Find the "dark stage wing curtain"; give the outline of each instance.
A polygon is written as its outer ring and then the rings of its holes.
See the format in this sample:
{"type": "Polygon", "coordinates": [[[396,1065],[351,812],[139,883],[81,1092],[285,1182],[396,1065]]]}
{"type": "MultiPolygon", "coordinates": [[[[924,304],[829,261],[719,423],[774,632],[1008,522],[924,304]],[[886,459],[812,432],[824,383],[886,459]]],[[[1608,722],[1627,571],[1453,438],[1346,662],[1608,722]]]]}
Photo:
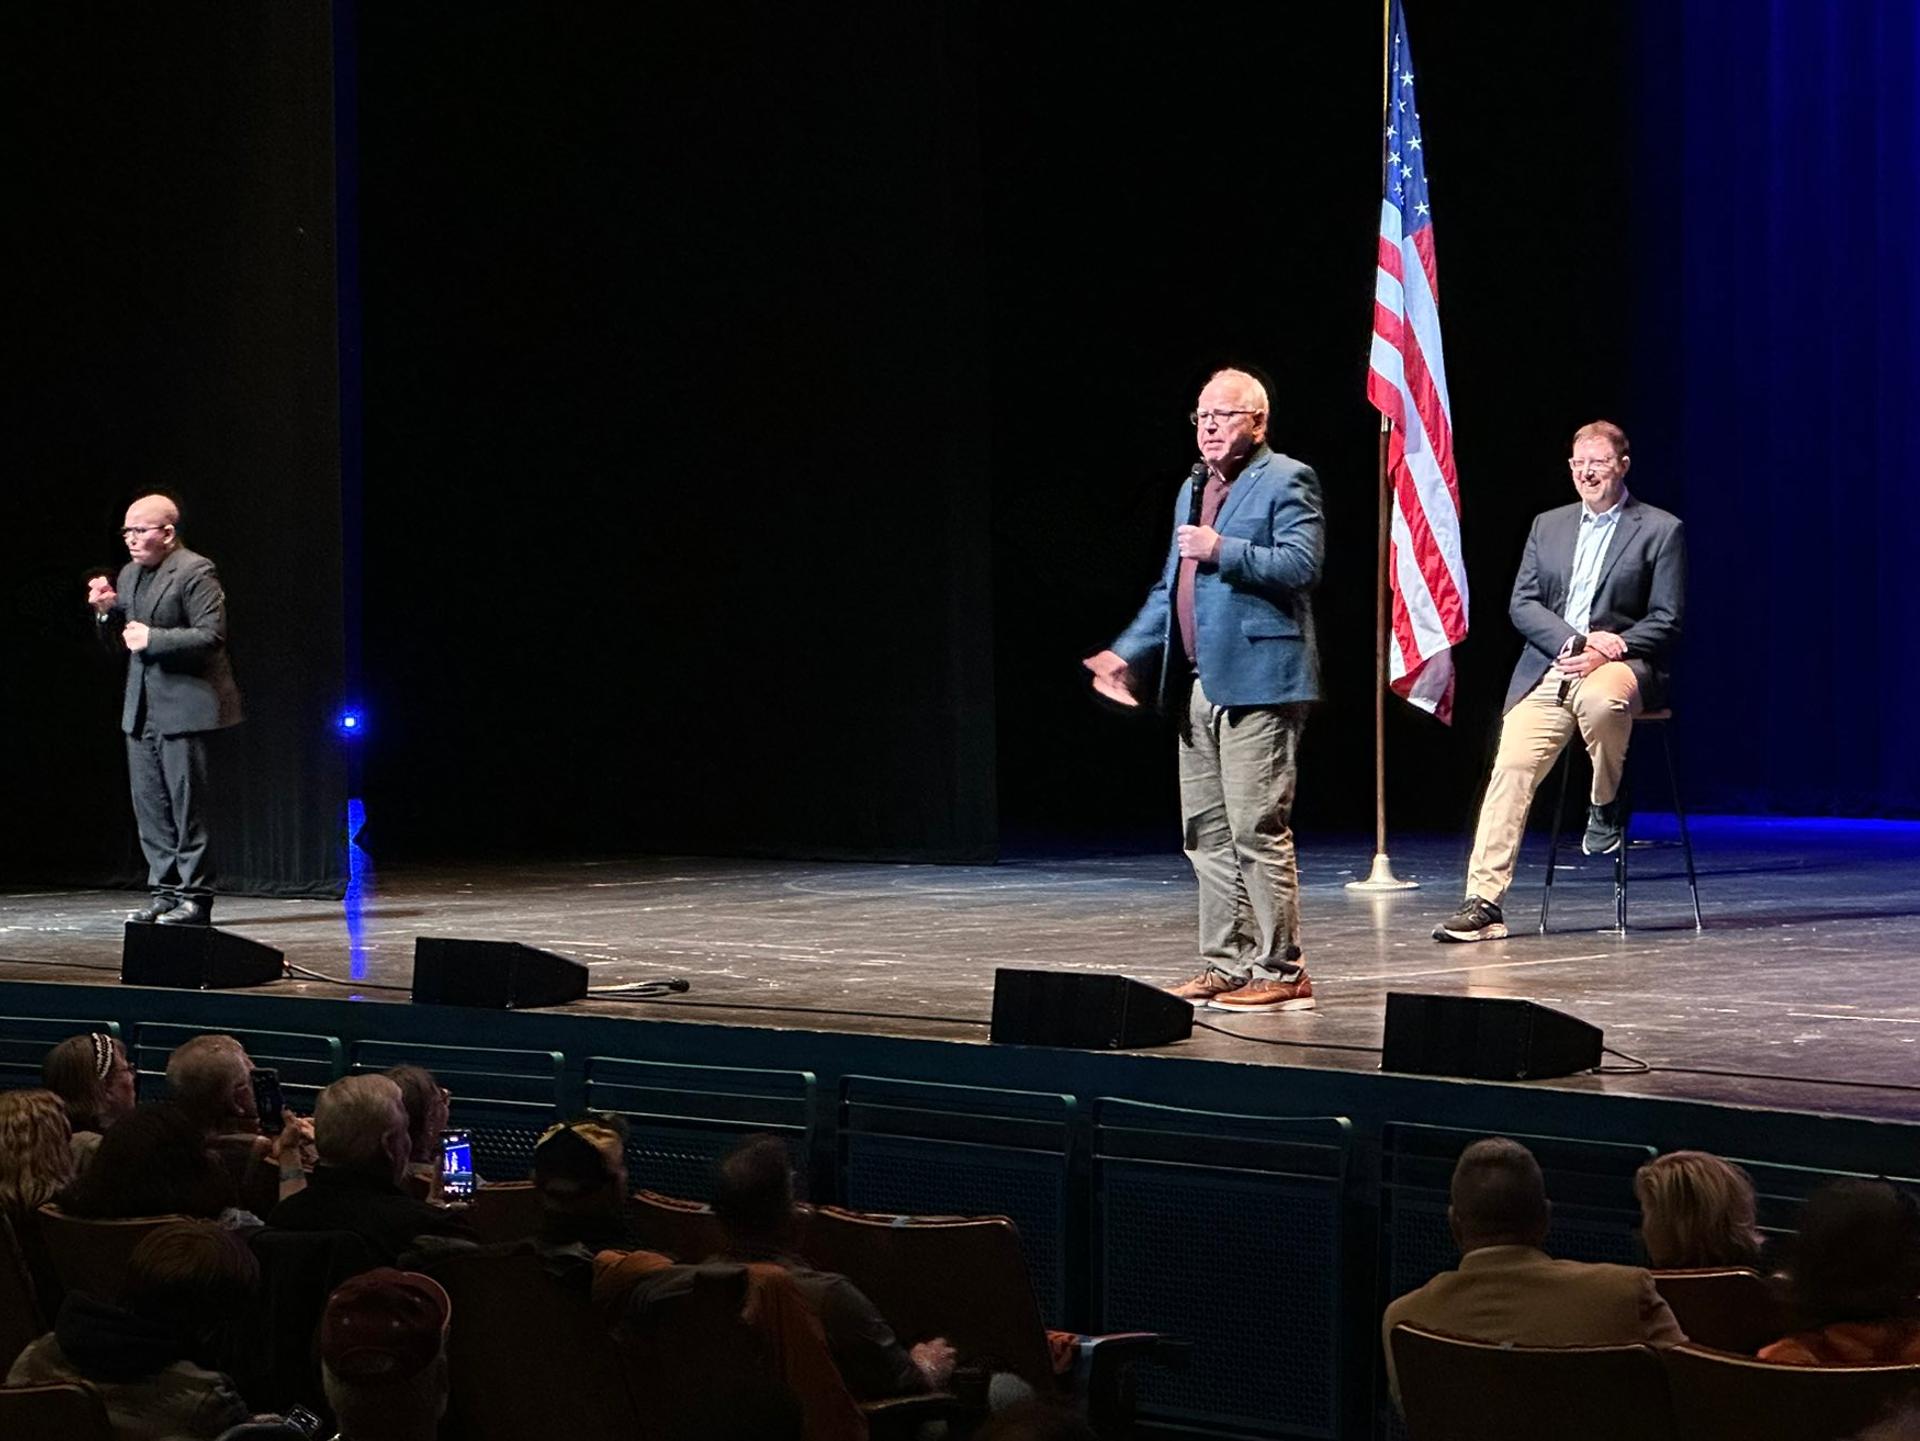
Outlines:
{"type": "Polygon", "coordinates": [[[1920,166],[1920,18],[1910,0],[1870,0],[1838,5],[1695,0],[1642,6],[1644,74],[1637,228],[1642,240],[1640,354],[1648,423],[1635,438],[1639,468],[1683,474],[1692,571],[1688,635],[1678,683],[1697,803],[1743,811],[1883,816],[1920,814],[1920,675],[1913,666],[1920,626],[1920,488],[1914,477],[1912,426],[1919,394],[1920,262],[1916,260],[1916,173],[1920,166]]]}
{"type": "Polygon", "coordinates": [[[22,249],[14,338],[20,379],[5,439],[12,532],[0,592],[12,630],[0,766],[8,817],[1,885],[140,879],[118,724],[122,661],[98,652],[81,598],[84,570],[125,561],[116,533],[129,499],[158,488],[181,499],[184,540],[216,561],[230,598],[232,653],[249,720],[216,740],[214,826],[221,889],[289,894],[340,894],[345,765],[329,728],[343,670],[330,32],[327,6],[237,4],[157,9],[38,5],[9,8],[0,38],[32,141],[17,148],[15,232],[22,249]]]}

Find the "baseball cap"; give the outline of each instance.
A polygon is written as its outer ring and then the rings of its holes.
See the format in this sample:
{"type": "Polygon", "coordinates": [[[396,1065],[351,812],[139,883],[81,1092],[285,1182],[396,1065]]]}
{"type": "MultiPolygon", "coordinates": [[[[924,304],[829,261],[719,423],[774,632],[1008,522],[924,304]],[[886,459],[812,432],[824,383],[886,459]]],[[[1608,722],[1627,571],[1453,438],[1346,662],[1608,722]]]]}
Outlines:
{"type": "Polygon", "coordinates": [[[320,1350],[325,1367],[340,1380],[360,1384],[379,1384],[403,1381],[419,1374],[440,1354],[452,1307],[445,1289],[427,1275],[385,1267],[360,1274],[343,1283],[330,1295],[321,1321],[320,1350]]]}

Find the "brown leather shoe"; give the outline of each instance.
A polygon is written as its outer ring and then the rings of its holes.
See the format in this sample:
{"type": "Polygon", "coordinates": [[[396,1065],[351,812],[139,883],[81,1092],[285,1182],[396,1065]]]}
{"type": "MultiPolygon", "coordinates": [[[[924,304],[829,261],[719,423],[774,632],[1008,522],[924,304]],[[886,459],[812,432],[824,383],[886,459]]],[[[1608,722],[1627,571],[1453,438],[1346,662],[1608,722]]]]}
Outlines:
{"type": "Polygon", "coordinates": [[[1296,967],[1289,978],[1256,977],[1229,992],[1216,995],[1207,1002],[1209,1008],[1236,1013],[1251,1014],[1310,1010],[1315,1008],[1312,983],[1304,967],[1296,967]]]}
{"type": "Polygon", "coordinates": [[[1233,976],[1214,967],[1209,967],[1181,985],[1166,988],[1170,995],[1204,1006],[1216,997],[1236,990],[1248,984],[1244,978],[1233,976]]]}

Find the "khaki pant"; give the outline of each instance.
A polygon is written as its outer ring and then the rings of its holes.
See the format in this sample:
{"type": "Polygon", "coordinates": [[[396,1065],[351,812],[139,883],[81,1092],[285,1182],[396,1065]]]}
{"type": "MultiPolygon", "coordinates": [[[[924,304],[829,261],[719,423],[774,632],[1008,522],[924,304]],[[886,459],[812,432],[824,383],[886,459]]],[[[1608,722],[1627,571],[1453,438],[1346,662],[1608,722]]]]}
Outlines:
{"type": "Polygon", "coordinates": [[[1289,822],[1297,778],[1297,751],[1307,708],[1298,705],[1225,708],[1211,704],[1197,680],[1192,685],[1185,726],[1177,744],[1185,851],[1199,883],[1199,954],[1208,965],[1234,975],[1281,974],[1298,955],[1298,882],[1294,842],[1289,822]]]}
{"type": "Polygon", "coordinates": [[[1467,893],[1498,905],[1512,882],[1526,819],[1536,791],[1577,729],[1586,744],[1593,771],[1591,801],[1598,806],[1612,801],[1618,794],[1634,718],[1642,709],[1637,676],[1628,664],[1610,661],[1568,685],[1564,699],[1560,693],[1563,682],[1552,671],[1506,714],[1488,788],[1480,813],[1467,882],[1467,893]]]}

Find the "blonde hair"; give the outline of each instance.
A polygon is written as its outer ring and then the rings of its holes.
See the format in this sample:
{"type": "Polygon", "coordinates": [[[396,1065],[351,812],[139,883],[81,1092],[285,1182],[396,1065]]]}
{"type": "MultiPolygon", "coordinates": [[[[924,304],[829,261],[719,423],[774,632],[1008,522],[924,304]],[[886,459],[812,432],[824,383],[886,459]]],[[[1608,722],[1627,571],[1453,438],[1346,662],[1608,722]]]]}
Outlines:
{"type": "Polygon", "coordinates": [[[71,1132],[65,1104],[55,1092],[41,1088],[0,1092],[0,1212],[25,1215],[51,1199],[73,1178],[73,1155],[69,1144],[71,1132]]]}
{"type": "Polygon", "coordinates": [[[1756,1200],[1752,1180],[1741,1167],[1706,1152],[1685,1150],[1669,1153],[1643,1165],[1635,1175],[1634,1189],[1642,1210],[1642,1239],[1654,1269],[1756,1266],[1762,1241],[1756,1225],[1756,1200]]]}

